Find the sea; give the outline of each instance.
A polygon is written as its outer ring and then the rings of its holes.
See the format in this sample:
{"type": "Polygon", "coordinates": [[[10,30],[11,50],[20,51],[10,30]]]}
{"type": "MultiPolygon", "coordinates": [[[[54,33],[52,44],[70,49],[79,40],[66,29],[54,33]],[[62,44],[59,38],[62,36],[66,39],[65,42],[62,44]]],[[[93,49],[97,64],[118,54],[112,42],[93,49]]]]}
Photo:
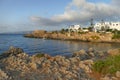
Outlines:
{"type": "Polygon", "coordinates": [[[45,39],[31,38],[27,38],[22,35],[24,34],[0,34],[0,54],[3,53],[8,50],[10,46],[19,47],[17,48],[21,48],[25,51],[24,52],[31,55],[39,53],[44,53],[48,54],[52,56],[59,55],[72,55],[72,53],[76,52],[82,49],[87,50],[90,48],[92,48],[98,51],[106,51],[110,49],[120,48],[120,44],[118,43],[99,43],[87,42],[75,41],[71,41],[55,40],[45,39]]]}

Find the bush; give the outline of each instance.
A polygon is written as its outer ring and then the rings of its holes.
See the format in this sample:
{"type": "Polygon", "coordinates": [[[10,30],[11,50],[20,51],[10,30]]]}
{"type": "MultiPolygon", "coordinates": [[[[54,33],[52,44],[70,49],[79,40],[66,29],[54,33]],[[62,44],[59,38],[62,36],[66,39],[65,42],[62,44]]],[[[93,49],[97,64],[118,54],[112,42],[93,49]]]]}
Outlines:
{"type": "Polygon", "coordinates": [[[80,32],[79,30],[78,34],[86,34],[88,32],[80,32]]]}
{"type": "Polygon", "coordinates": [[[112,38],[113,39],[120,39],[120,34],[114,34],[112,38]]]}
{"type": "Polygon", "coordinates": [[[45,54],[41,53],[34,55],[39,58],[44,57],[45,54]]]}
{"type": "Polygon", "coordinates": [[[101,37],[98,36],[91,36],[92,39],[97,40],[101,37]]]}
{"type": "Polygon", "coordinates": [[[96,72],[97,72],[104,75],[107,74],[112,74],[112,75],[116,73],[118,71],[120,71],[120,55],[115,55],[117,56],[111,56],[104,60],[99,60],[94,63],[93,67],[93,71],[96,72]]]}

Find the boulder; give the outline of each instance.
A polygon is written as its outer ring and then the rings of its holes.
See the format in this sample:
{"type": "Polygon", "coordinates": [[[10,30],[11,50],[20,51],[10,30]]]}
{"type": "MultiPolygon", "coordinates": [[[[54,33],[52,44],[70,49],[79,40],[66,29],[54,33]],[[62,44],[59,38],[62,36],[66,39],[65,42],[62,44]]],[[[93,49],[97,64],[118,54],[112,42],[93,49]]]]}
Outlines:
{"type": "Polygon", "coordinates": [[[108,76],[104,76],[106,77],[99,79],[102,80],[111,80],[108,76]]]}
{"type": "Polygon", "coordinates": [[[120,55],[120,49],[111,49],[107,51],[108,54],[113,56],[114,55],[120,55]]]}
{"type": "Polygon", "coordinates": [[[0,69],[0,80],[8,80],[9,77],[8,76],[5,72],[0,69]]]}
{"type": "Polygon", "coordinates": [[[88,54],[92,57],[94,57],[95,56],[93,52],[91,52],[88,54]]]}
{"type": "Polygon", "coordinates": [[[112,77],[112,80],[118,80],[118,78],[114,77],[112,77]]]}
{"type": "Polygon", "coordinates": [[[11,46],[8,51],[7,51],[0,55],[0,59],[5,58],[11,56],[15,56],[19,54],[24,52],[23,49],[19,48],[18,48],[11,46]]]}
{"type": "Polygon", "coordinates": [[[30,68],[34,69],[35,71],[37,68],[37,64],[33,62],[29,63],[30,68]]]}
{"type": "Polygon", "coordinates": [[[105,56],[105,53],[102,51],[98,51],[98,56],[101,57],[105,56]]]}
{"type": "Polygon", "coordinates": [[[94,49],[93,48],[89,48],[88,51],[90,52],[94,52],[94,49]]]}
{"type": "Polygon", "coordinates": [[[9,53],[15,55],[20,54],[18,53],[23,53],[24,52],[23,49],[19,48],[18,48],[11,46],[7,52],[5,53],[9,53]]]}
{"type": "Polygon", "coordinates": [[[82,49],[83,50],[81,50],[77,52],[73,53],[73,56],[78,56],[87,54],[86,53],[86,51],[82,49]]]}

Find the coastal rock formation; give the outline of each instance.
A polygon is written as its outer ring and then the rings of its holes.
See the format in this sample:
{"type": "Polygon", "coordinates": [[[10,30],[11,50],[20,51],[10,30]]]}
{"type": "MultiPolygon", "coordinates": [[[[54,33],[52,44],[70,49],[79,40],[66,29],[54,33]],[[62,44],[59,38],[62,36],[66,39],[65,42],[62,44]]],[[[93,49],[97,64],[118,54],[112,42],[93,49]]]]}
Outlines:
{"type": "Polygon", "coordinates": [[[67,58],[63,56],[56,56],[52,57],[52,56],[46,54],[41,56],[41,55],[36,54],[36,55],[29,56],[28,54],[24,53],[22,49],[18,48],[11,47],[8,51],[0,55],[3,56],[5,56],[0,59],[0,80],[71,80],[69,79],[76,80],[91,80],[91,79],[86,72],[88,72],[90,71],[90,67],[89,69],[88,65],[91,65],[90,61],[81,61],[79,57],[75,57],[67,58]],[[6,55],[7,53],[7,57],[6,55]]]}
{"type": "MultiPolygon", "coordinates": [[[[19,48],[11,47],[8,51],[0,55],[4,57],[0,58],[0,80],[96,80],[92,77],[91,79],[92,69],[92,65],[93,65],[95,60],[100,59],[105,58],[103,57],[101,58],[101,56],[101,55],[98,54],[99,53],[92,48],[88,49],[88,51],[82,50],[79,51],[75,53],[72,54],[75,56],[67,58],[69,57],[67,57],[58,55],[53,57],[47,54],[36,54],[31,56],[25,53],[24,52],[23,50],[19,48]],[[7,57],[6,55],[7,53],[7,57]]],[[[107,75],[98,79],[99,80],[119,80],[120,74],[120,72],[118,71],[117,71],[115,76],[110,77],[108,76],[107,75]]],[[[104,53],[102,56],[106,56],[105,55],[104,53]]]]}
{"type": "Polygon", "coordinates": [[[116,42],[120,43],[120,39],[114,39],[112,38],[114,34],[112,33],[100,33],[90,32],[84,33],[70,32],[72,33],[66,32],[62,32],[64,33],[59,32],[55,32],[53,31],[54,32],[49,32],[42,30],[37,30],[33,31],[31,34],[27,34],[23,35],[26,37],[35,38],[43,38],[48,39],[63,40],[71,40],[80,41],[95,42],[107,42],[111,43],[109,42],[113,43],[112,42],[116,43],[116,42]]]}

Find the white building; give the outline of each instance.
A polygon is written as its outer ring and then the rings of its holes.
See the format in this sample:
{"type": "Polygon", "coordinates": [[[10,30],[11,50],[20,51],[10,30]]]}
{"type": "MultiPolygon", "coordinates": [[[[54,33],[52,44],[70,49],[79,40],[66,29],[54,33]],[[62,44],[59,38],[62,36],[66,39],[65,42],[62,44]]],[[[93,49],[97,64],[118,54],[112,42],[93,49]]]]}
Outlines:
{"type": "Polygon", "coordinates": [[[71,25],[70,27],[69,25],[69,30],[76,31],[77,31],[81,28],[80,25],[71,25]]]}
{"type": "Polygon", "coordinates": [[[102,23],[96,23],[94,26],[95,33],[97,31],[103,30],[104,28],[104,30],[107,29],[111,29],[116,30],[114,29],[120,30],[120,22],[106,22],[102,23]]]}

